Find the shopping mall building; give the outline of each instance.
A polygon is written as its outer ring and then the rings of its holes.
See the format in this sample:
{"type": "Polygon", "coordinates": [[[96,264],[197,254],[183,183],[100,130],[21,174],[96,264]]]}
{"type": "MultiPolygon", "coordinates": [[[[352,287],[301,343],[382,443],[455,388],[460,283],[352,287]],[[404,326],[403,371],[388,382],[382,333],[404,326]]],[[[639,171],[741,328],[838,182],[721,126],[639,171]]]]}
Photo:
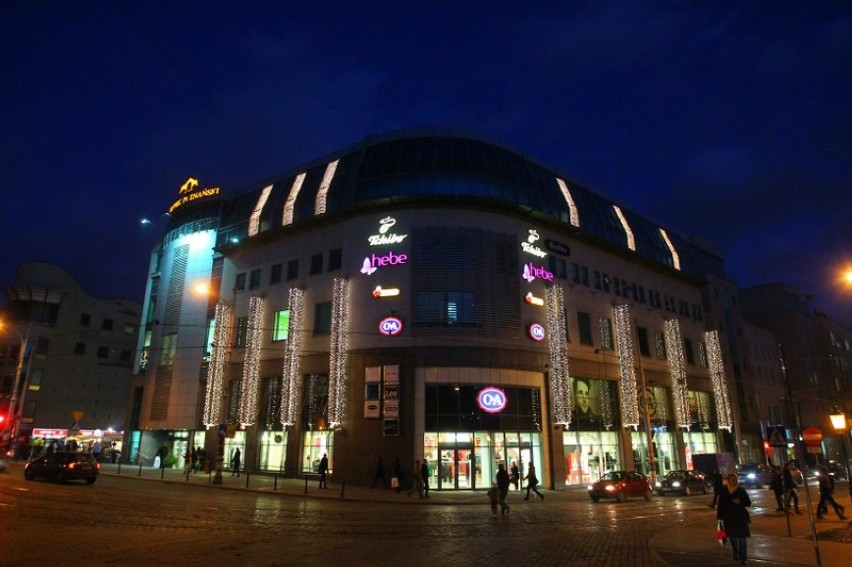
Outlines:
{"type": "Polygon", "coordinates": [[[487,488],[500,463],[534,464],[545,487],[585,484],[614,469],[662,472],[690,467],[692,454],[721,451],[734,444],[728,333],[719,326],[725,306],[718,282],[726,282],[722,256],[673,228],[661,226],[505,145],[465,133],[420,129],[373,137],[236,195],[190,178],[169,208],[171,223],[152,253],[125,448],[131,461],[151,459],[164,447],[181,462],[189,447],[204,447],[208,456],[222,450],[226,468],[238,447],[246,470],[297,475],[313,471],[322,455],[328,453],[333,480],[369,485],[380,456],[390,477],[397,457],[409,478],[415,459],[429,459],[432,489],[487,488]],[[224,432],[224,449],[216,448],[220,431],[224,432]]]}

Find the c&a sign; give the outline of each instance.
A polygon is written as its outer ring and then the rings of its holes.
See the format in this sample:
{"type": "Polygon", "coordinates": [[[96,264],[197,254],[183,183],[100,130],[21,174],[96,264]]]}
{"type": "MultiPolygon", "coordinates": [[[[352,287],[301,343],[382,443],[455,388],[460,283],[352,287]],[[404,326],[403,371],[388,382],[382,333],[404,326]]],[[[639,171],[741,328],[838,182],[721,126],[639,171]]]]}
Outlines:
{"type": "Polygon", "coordinates": [[[477,403],[480,409],[488,413],[499,413],[507,406],[507,400],[505,392],[501,389],[494,387],[486,387],[479,392],[477,396],[477,403]]]}

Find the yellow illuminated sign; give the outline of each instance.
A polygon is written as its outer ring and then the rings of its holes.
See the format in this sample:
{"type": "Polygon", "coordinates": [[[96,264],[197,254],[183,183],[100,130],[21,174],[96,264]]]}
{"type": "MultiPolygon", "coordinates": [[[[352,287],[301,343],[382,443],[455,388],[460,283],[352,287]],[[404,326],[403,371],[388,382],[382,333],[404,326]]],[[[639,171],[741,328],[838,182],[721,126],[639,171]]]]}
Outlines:
{"type": "Polygon", "coordinates": [[[181,206],[198,199],[216,196],[220,194],[220,187],[198,189],[199,183],[197,179],[189,178],[180,188],[179,193],[181,197],[171,205],[168,212],[172,213],[181,206]]]}

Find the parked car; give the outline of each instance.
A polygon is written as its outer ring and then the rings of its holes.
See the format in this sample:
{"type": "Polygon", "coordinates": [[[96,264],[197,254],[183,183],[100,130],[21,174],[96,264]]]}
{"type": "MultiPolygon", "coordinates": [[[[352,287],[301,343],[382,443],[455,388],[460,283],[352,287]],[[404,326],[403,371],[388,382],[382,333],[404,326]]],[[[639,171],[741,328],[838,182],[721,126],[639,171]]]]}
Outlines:
{"type": "Polygon", "coordinates": [[[650,483],[645,475],[631,471],[613,471],[606,474],[598,481],[588,486],[588,492],[591,499],[596,502],[603,498],[613,498],[619,501],[624,501],[628,496],[641,497],[650,500],[652,495],[650,483]]]}
{"type": "Polygon", "coordinates": [[[81,453],[60,451],[40,457],[26,464],[24,471],[24,475],[27,480],[33,480],[37,478],[47,478],[62,483],[68,480],[84,480],[89,484],[93,484],[97,478],[100,466],[91,456],[81,453]]]}
{"type": "Polygon", "coordinates": [[[656,481],[654,485],[654,490],[661,496],[667,493],[675,493],[689,496],[694,493],[699,492],[703,494],[707,494],[711,484],[703,472],[692,470],[675,470],[669,472],[663,477],[656,481]]]}
{"type": "Polygon", "coordinates": [[[772,478],[772,472],[766,465],[758,464],[744,464],[739,467],[738,474],[738,483],[744,487],[761,488],[765,485],[769,485],[772,478]]]}

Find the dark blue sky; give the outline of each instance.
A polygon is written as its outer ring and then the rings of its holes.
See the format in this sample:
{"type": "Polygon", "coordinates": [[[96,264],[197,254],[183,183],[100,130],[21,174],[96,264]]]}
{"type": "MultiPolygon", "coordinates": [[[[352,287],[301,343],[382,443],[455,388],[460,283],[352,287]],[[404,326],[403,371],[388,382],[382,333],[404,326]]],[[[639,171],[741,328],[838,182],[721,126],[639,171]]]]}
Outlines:
{"type": "Polygon", "coordinates": [[[158,218],[175,199],[180,185],[190,176],[237,192],[301,163],[361,140],[367,134],[418,126],[455,126],[496,138],[670,228],[699,235],[725,251],[729,272],[743,286],[782,280],[814,296],[814,305],[852,326],[852,289],[843,294],[835,275],[852,256],[852,2],[755,1],[421,2],[174,2],[6,0],[0,4],[0,178],[3,193],[1,285],[11,282],[18,264],[45,260],[70,270],[91,294],[142,299],[148,257],[160,226],[140,226],[140,217],[158,218]]]}

